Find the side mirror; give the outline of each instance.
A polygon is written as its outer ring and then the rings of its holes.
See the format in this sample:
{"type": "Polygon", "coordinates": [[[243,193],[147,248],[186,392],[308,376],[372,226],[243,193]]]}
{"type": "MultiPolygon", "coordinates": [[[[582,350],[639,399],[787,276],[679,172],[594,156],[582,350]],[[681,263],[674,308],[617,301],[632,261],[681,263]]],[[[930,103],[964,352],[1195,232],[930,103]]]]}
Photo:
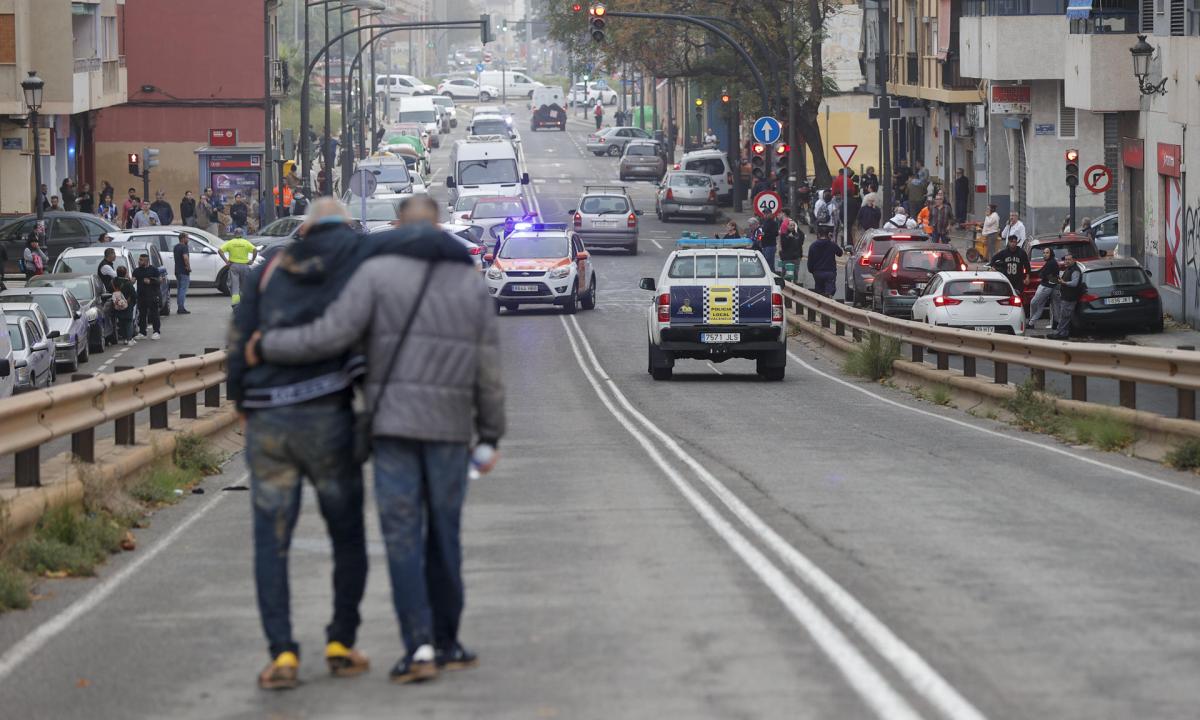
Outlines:
{"type": "Polygon", "coordinates": [[[0,362],[0,377],[7,377],[11,374],[11,370],[12,370],[10,361],[7,359],[2,359],[0,362]]]}
{"type": "Polygon", "coordinates": [[[61,331],[53,330],[48,333],[46,337],[49,339],[55,339],[61,336],[61,331]]]}
{"type": "Polygon", "coordinates": [[[587,250],[576,253],[575,258],[577,260],[586,260],[591,256],[587,250]]]}
{"type": "Polygon", "coordinates": [[[36,343],[31,346],[31,350],[37,352],[46,350],[50,347],[48,343],[45,339],[36,343]]]}
{"type": "Polygon", "coordinates": [[[74,319],[78,319],[82,317],[82,311],[78,310],[74,312],[74,319]]]}
{"type": "Polygon", "coordinates": [[[655,291],[656,289],[656,280],[651,277],[642,277],[639,282],[639,288],[644,290],[655,291]]]}
{"type": "Polygon", "coordinates": [[[529,174],[527,173],[522,173],[521,178],[521,184],[528,185],[530,182],[529,174]]]}
{"type": "Polygon", "coordinates": [[[445,186],[448,188],[452,188],[456,187],[456,182],[452,176],[448,176],[446,179],[445,186]]]}
{"type": "Polygon", "coordinates": [[[1099,250],[1098,253],[1101,258],[1107,257],[1108,255],[1107,251],[1103,250],[1099,250]]]}
{"type": "Polygon", "coordinates": [[[776,287],[783,288],[785,285],[785,279],[781,276],[775,276],[774,281],[776,287]]]}
{"type": "Polygon", "coordinates": [[[1145,272],[1148,277],[1153,277],[1153,273],[1148,269],[1145,269],[1145,272]]]}

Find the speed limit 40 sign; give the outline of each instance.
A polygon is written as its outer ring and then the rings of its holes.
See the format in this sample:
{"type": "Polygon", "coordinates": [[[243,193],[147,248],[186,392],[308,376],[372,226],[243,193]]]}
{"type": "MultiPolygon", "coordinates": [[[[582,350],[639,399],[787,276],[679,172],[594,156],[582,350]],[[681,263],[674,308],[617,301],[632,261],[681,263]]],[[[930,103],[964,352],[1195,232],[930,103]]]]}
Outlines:
{"type": "Polygon", "coordinates": [[[761,217],[769,217],[775,215],[779,210],[781,206],[781,198],[775,191],[763,191],[754,197],[753,202],[755,214],[761,217]]]}

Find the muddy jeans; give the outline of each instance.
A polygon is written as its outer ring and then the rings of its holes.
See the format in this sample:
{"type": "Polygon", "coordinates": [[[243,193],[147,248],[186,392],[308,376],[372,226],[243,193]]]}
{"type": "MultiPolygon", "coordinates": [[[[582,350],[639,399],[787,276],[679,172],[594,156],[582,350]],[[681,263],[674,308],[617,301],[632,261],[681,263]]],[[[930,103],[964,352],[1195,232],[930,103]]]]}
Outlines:
{"type": "Polygon", "coordinates": [[[250,469],[255,551],[255,578],[260,616],[272,658],[284,651],[299,652],[292,634],[288,572],[288,551],[300,508],[303,477],[312,482],[333,548],[333,619],[326,628],[327,639],[353,647],[360,622],[359,607],[365,589],[367,564],[363,516],[363,489],[361,467],[352,460],[353,414],[346,400],[329,398],[304,404],[249,412],[245,437],[247,463],[250,469]]]}
{"type": "Polygon", "coordinates": [[[1039,285],[1030,305],[1030,314],[1028,322],[1029,326],[1033,327],[1035,322],[1039,320],[1045,307],[1049,307],[1051,311],[1051,330],[1057,326],[1057,307],[1059,299],[1056,286],[1039,285]]]}
{"type": "Polygon", "coordinates": [[[409,655],[425,643],[448,649],[456,642],[464,601],[464,591],[461,575],[462,556],[460,539],[461,513],[466,494],[469,451],[465,443],[429,442],[376,437],[374,443],[374,468],[375,496],[387,551],[394,606],[401,628],[401,635],[409,655]]]}

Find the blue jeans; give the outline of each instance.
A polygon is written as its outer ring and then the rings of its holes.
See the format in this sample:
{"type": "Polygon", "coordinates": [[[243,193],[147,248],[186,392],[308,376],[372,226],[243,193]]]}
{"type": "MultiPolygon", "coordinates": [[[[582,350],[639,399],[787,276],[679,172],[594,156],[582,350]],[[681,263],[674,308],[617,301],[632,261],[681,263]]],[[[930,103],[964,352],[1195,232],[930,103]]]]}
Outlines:
{"type": "Polygon", "coordinates": [[[190,285],[190,274],[179,274],[176,276],[177,284],[177,311],[182,311],[186,310],[186,295],[190,285]]]}
{"type": "Polygon", "coordinates": [[[466,494],[469,453],[466,443],[426,442],[377,436],[374,441],[374,466],[375,496],[386,546],[394,606],[401,629],[401,637],[409,655],[426,643],[446,650],[457,641],[460,620],[464,604],[464,591],[461,575],[462,552],[460,539],[461,513],[466,494]]]}
{"type": "Polygon", "coordinates": [[[819,294],[832,298],[836,292],[836,271],[817,271],[812,273],[814,280],[814,290],[819,294]]]}
{"type": "Polygon", "coordinates": [[[772,245],[770,246],[764,246],[761,251],[767,263],[768,270],[773,273],[775,270],[775,264],[776,246],[772,245]]]}
{"type": "Polygon", "coordinates": [[[255,560],[255,578],[260,616],[272,658],[283,652],[300,650],[292,635],[287,555],[300,507],[303,477],[312,481],[333,547],[333,619],[326,628],[327,641],[338,641],[352,648],[360,622],[359,607],[366,585],[367,559],[363,518],[363,489],[361,467],[352,460],[353,414],[347,402],[330,399],[298,405],[249,412],[245,437],[247,463],[251,474],[255,560]]]}

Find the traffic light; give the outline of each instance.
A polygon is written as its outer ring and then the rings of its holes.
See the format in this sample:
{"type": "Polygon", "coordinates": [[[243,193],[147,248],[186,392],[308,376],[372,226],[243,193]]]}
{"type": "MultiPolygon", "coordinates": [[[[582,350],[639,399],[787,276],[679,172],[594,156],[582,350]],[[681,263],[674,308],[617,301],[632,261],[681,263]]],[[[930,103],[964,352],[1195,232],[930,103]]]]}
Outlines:
{"type": "Polygon", "coordinates": [[[131,175],[136,176],[141,176],[140,161],[140,155],[137,153],[129,153],[127,157],[128,163],[128,170],[131,175]]]}
{"type": "Polygon", "coordinates": [[[491,32],[490,19],[490,14],[485,13],[480,15],[480,30],[481,44],[485,45],[493,41],[494,38],[491,32]]]}
{"type": "Polygon", "coordinates": [[[786,168],[788,164],[789,153],[791,148],[789,144],[781,142],[774,145],[774,152],[776,160],[775,163],[776,168],[786,168]]]}
{"type": "Polygon", "coordinates": [[[576,1],[571,7],[572,12],[577,14],[581,12],[583,8],[582,4],[576,1]]]}
{"type": "Polygon", "coordinates": [[[723,92],[720,98],[722,103],[723,104],[728,105],[731,101],[731,97],[729,93],[723,92]]]}
{"type": "Polygon", "coordinates": [[[500,31],[505,33],[508,31],[508,27],[506,18],[501,18],[500,25],[500,31]]]}
{"type": "Polygon", "coordinates": [[[596,3],[589,8],[591,36],[593,40],[598,43],[602,43],[606,41],[605,28],[606,23],[604,19],[606,9],[603,4],[596,3]]]}
{"type": "Polygon", "coordinates": [[[143,149],[143,159],[145,168],[148,169],[159,167],[159,158],[160,150],[156,148],[147,148],[149,147],[143,149]]]}
{"type": "Polygon", "coordinates": [[[765,178],[767,173],[766,160],[766,146],[760,143],[754,143],[751,148],[752,152],[751,167],[752,176],[756,178],[765,178]]]}
{"type": "Polygon", "coordinates": [[[1079,166],[1078,161],[1079,155],[1077,149],[1068,149],[1065,154],[1066,168],[1065,166],[1066,178],[1066,184],[1070,187],[1074,187],[1078,185],[1079,181],[1079,166]]]}

